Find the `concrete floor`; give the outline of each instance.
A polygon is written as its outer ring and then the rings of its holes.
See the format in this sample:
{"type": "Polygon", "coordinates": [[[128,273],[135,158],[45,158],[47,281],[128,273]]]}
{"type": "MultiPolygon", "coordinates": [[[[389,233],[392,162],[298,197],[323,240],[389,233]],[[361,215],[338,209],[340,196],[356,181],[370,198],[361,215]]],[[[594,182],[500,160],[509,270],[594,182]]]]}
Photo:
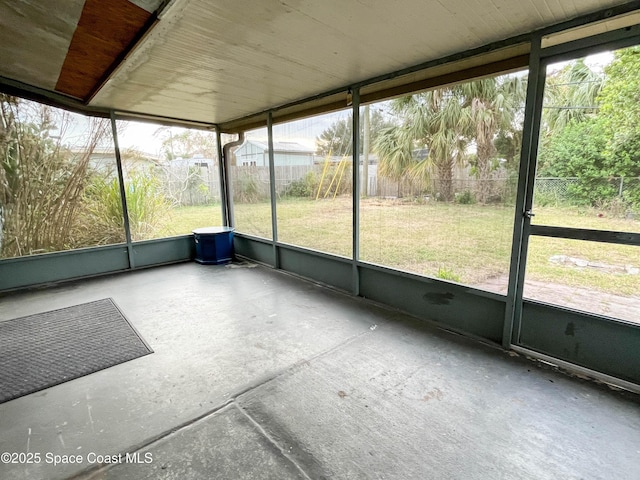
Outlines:
{"type": "Polygon", "coordinates": [[[206,266],[190,263],[111,276],[0,297],[0,321],[111,296],[156,353],[0,405],[0,452],[40,453],[40,463],[25,464],[0,463],[0,479],[59,479],[68,478],[119,479],[256,479],[320,478],[378,479],[640,479],[640,402],[639,397],[568,376],[478,342],[433,328],[412,318],[260,266],[206,266]],[[54,455],[80,456],[78,464],[54,455]],[[99,469],[98,461],[112,463],[99,469]]]}

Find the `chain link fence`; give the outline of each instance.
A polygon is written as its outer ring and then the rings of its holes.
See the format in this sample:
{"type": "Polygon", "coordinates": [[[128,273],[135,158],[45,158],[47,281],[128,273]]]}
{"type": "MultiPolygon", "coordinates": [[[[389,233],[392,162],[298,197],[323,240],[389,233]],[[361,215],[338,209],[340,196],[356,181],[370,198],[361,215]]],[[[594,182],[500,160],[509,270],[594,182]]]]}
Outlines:
{"type": "Polygon", "coordinates": [[[568,203],[571,197],[570,190],[571,186],[577,185],[579,180],[577,177],[566,178],[548,177],[539,177],[535,179],[534,197],[536,200],[543,199],[549,199],[547,203],[568,203]]]}
{"type": "Polygon", "coordinates": [[[538,177],[535,182],[534,195],[534,201],[539,205],[543,206],[547,205],[580,204],[589,203],[595,206],[609,206],[613,203],[625,204],[631,206],[640,207],[640,177],[610,177],[594,178],[566,177],[562,178],[554,177],[538,177]]]}

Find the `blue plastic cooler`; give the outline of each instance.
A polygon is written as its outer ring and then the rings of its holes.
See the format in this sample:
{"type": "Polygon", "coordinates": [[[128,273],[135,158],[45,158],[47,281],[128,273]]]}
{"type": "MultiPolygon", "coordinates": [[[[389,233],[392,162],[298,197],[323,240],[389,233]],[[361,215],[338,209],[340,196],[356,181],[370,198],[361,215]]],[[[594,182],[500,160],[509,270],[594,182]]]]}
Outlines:
{"type": "Polygon", "coordinates": [[[233,228],[227,227],[206,227],[193,230],[194,237],[195,241],[196,253],[195,261],[202,264],[221,264],[230,262],[233,257],[233,228]]]}

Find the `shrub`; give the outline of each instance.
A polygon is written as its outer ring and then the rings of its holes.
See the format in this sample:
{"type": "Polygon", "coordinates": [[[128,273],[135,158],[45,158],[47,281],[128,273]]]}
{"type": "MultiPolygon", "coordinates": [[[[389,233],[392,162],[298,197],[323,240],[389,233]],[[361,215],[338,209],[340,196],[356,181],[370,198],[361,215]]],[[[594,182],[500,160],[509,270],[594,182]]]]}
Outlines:
{"type": "Polygon", "coordinates": [[[261,200],[260,190],[257,181],[251,173],[239,173],[233,184],[233,200],[240,203],[255,203],[261,200]]]}
{"type": "MultiPolygon", "coordinates": [[[[92,181],[85,191],[83,216],[77,227],[78,231],[76,236],[80,241],[98,245],[123,242],[124,238],[123,209],[121,199],[118,178],[108,179],[93,177],[92,181]]],[[[141,173],[135,173],[125,181],[125,187],[131,236],[134,241],[154,238],[157,234],[167,223],[171,205],[160,191],[158,180],[146,176],[141,173]]]]}
{"type": "Polygon", "coordinates": [[[314,172],[309,170],[305,176],[297,180],[292,181],[287,187],[284,192],[284,196],[314,198],[317,192],[319,181],[314,172]]]}
{"type": "Polygon", "coordinates": [[[477,203],[474,194],[467,190],[463,192],[455,195],[455,203],[466,205],[473,204],[477,203]]]}

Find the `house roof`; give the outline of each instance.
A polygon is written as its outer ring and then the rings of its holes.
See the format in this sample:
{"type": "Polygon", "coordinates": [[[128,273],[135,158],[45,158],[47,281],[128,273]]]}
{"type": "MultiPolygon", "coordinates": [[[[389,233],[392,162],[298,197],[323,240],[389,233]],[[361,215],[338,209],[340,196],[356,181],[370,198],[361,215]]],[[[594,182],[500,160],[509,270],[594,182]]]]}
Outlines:
{"type": "MultiPolygon", "coordinates": [[[[315,149],[295,142],[273,142],[273,146],[274,152],[298,153],[311,154],[315,153],[315,149]]],[[[268,144],[265,142],[255,140],[247,139],[244,144],[253,144],[257,146],[265,151],[268,151],[268,144]]]]}
{"type": "Polygon", "coordinates": [[[529,52],[528,33],[564,22],[564,27],[577,26],[589,21],[601,21],[598,28],[608,30],[620,19],[618,26],[637,23],[638,2],[614,0],[498,0],[398,1],[290,0],[257,2],[253,0],[54,0],[6,0],[0,3],[0,89],[53,103],[104,114],[112,110],[123,116],[216,126],[227,132],[264,125],[267,111],[272,111],[275,123],[306,114],[347,107],[349,87],[359,86],[362,101],[369,101],[457,78],[452,72],[475,75],[526,67],[529,52]]]}

